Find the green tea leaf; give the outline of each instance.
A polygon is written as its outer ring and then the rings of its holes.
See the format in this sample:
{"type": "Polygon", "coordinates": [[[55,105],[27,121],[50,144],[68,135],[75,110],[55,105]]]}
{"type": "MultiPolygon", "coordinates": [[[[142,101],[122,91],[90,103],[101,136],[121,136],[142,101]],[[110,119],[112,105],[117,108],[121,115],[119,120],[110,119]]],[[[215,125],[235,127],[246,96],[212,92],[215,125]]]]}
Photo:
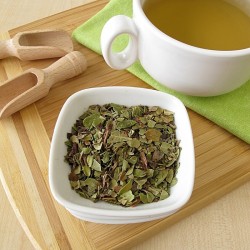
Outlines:
{"type": "Polygon", "coordinates": [[[96,179],[92,178],[87,178],[86,180],[82,182],[82,185],[86,185],[91,187],[95,189],[97,189],[97,188],[99,184],[99,183],[96,179]]]}
{"type": "Polygon", "coordinates": [[[114,189],[114,188],[118,186],[118,184],[116,180],[114,179],[113,178],[110,182],[110,187],[113,191],[114,189]]]}
{"type": "Polygon", "coordinates": [[[170,187],[171,186],[172,187],[177,184],[178,181],[176,177],[175,176],[172,180],[170,187]]]}
{"type": "Polygon", "coordinates": [[[131,147],[135,148],[139,148],[140,146],[140,141],[138,139],[134,138],[131,140],[127,141],[127,144],[131,147]]]}
{"type": "Polygon", "coordinates": [[[117,130],[113,131],[112,131],[110,136],[107,141],[107,143],[111,144],[119,142],[125,142],[131,140],[130,136],[129,138],[128,135],[126,133],[119,131],[115,131],[117,130]]]}
{"type": "Polygon", "coordinates": [[[78,175],[76,174],[80,174],[81,170],[81,168],[82,167],[78,166],[73,170],[74,174],[78,175]]]}
{"type": "Polygon", "coordinates": [[[133,156],[129,158],[128,161],[130,163],[134,165],[137,163],[138,159],[138,157],[137,156],[133,156]]]}
{"type": "Polygon", "coordinates": [[[129,128],[136,124],[137,122],[133,120],[123,120],[125,121],[118,122],[117,125],[117,129],[120,129],[118,130],[122,129],[129,128]]]}
{"type": "Polygon", "coordinates": [[[147,199],[148,203],[152,203],[155,197],[151,192],[147,192],[147,199]]]}
{"type": "Polygon", "coordinates": [[[132,107],[132,116],[134,117],[138,117],[142,116],[144,111],[142,106],[136,106],[132,107]]]}
{"type": "Polygon", "coordinates": [[[155,129],[148,129],[145,133],[147,140],[155,141],[156,142],[160,141],[160,138],[162,134],[159,130],[155,129]]]}
{"type": "Polygon", "coordinates": [[[146,194],[142,193],[141,194],[140,192],[139,197],[142,203],[146,204],[147,202],[148,204],[148,199],[146,194]]]}
{"type": "Polygon", "coordinates": [[[89,166],[85,165],[83,167],[83,171],[86,176],[89,177],[91,174],[91,170],[89,166]]]}
{"type": "Polygon", "coordinates": [[[84,154],[89,154],[91,152],[91,148],[86,147],[82,148],[83,155],[84,154]]]}
{"type": "Polygon", "coordinates": [[[93,145],[94,149],[99,150],[97,151],[101,150],[103,144],[101,143],[97,143],[93,145]]]}
{"type": "Polygon", "coordinates": [[[70,165],[70,172],[68,176],[71,187],[81,196],[96,202],[100,200],[114,204],[125,206],[135,206],[144,203],[145,204],[165,199],[169,196],[171,187],[177,183],[176,173],[179,166],[180,142],[176,137],[176,126],[174,122],[174,113],[159,107],[148,107],[143,105],[128,107],[118,104],[112,103],[103,105],[91,105],[79,118],[72,126],[71,131],[67,133],[67,140],[65,143],[67,150],[64,160],[70,165]]]}
{"type": "Polygon", "coordinates": [[[128,169],[126,173],[126,175],[131,175],[133,173],[134,167],[132,167],[128,169]]]}
{"type": "Polygon", "coordinates": [[[160,149],[164,154],[168,154],[169,150],[169,148],[172,146],[170,144],[166,142],[162,142],[160,148],[160,149]]]}
{"type": "Polygon", "coordinates": [[[100,114],[99,113],[96,113],[92,114],[88,116],[83,120],[83,124],[85,127],[90,129],[93,125],[94,121],[100,117],[100,114]]]}
{"type": "Polygon", "coordinates": [[[102,161],[104,164],[109,162],[110,158],[110,154],[107,150],[106,152],[104,152],[102,159],[102,161]]]}
{"type": "Polygon", "coordinates": [[[173,169],[170,169],[168,172],[167,176],[166,177],[166,181],[169,183],[171,183],[173,179],[174,175],[174,173],[173,169]]]}
{"type": "Polygon", "coordinates": [[[87,158],[87,163],[89,167],[92,167],[93,162],[94,158],[92,155],[88,155],[87,158]]]}
{"type": "Polygon", "coordinates": [[[70,139],[71,142],[76,143],[77,143],[78,145],[79,141],[76,135],[72,135],[70,139]]]}
{"type": "Polygon", "coordinates": [[[116,113],[117,111],[117,114],[120,114],[122,109],[123,109],[123,106],[117,104],[111,103],[110,105],[113,109],[116,113]]]}
{"type": "Polygon", "coordinates": [[[163,200],[169,197],[169,193],[167,191],[163,190],[162,189],[160,196],[160,200],[163,200]]]}
{"type": "Polygon", "coordinates": [[[133,173],[135,177],[139,178],[143,177],[147,175],[147,172],[143,170],[139,169],[134,169],[134,172],[133,173]]]}
{"type": "Polygon", "coordinates": [[[105,118],[101,116],[98,117],[97,116],[94,120],[93,118],[92,126],[96,127],[101,124],[105,121],[105,118]]]}
{"type": "Polygon", "coordinates": [[[138,189],[142,189],[144,184],[148,181],[146,177],[145,179],[135,179],[135,181],[138,185],[137,186],[138,189]]]}
{"type": "Polygon", "coordinates": [[[122,170],[125,171],[129,168],[129,165],[128,161],[127,161],[124,159],[123,158],[122,165],[122,170]]]}
{"type": "Polygon", "coordinates": [[[79,180],[77,181],[70,181],[71,186],[73,189],[77,189],[80,188],[80,184],[79,180]]]}
{"type": "Polygon", "coordinates": [[[130,190],[131,190],[132,186],[132,182],[131,179],[128,183],[123,186],[119,192],[119,195],[121,195],[126,192],[130,190]]]}
{"type": "Polygon", "coordinates": [[[156,124],[156,122],[152,120],[149,120],[148,123],[148,127],[150,128],[154,128],[156,124]]]}
{"type": "Polygon", "coordinates": [[[101,164],[94,159],[93,160],[93,164],[92,162],[91,168],[97,171],[101,172],[102,171],[101,166],[101,164]]]}
{"type": "Polygon", "coordinates": [[[124,204],[124,206],[133,201],[134,197],[134,196],[131,190],[128,191],[124,193],[119,196],[119,203],[120,201],[123,206],[124,204]]]}
{"type": "Polygon", "coordinates": [[[155,182],[155,186],[157,186],[163,182],[164,180],[168,175],[169,171],[167,169],[163,169],[162,171],[161,169],[156,177],[157,181],[155,182]]]}

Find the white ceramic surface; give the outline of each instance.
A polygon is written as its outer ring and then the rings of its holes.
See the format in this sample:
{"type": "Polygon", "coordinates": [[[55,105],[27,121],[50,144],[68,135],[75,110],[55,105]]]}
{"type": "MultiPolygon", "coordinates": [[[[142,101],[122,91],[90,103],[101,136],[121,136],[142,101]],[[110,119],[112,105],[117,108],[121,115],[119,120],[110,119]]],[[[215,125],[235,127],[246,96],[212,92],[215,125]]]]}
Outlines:
{"type": "Polygon", "coordinates": [[[168,216],[176,212],[177,210],[176,211],[172,211],[166,214],[160,215],[156,215],[140,217],[119,217],[117,218],[113,217],[90,215],[90,216],[78,211],[74,211],[69,209],[67,209],[69,212],[77,218],[83,220],[96,223],[107,224],[125,224],[138,223],[155,220],[163,218],[168,216]]]}
{"type": "Polygon", "coordinates": [[[169,215],[181,208],[190,198],[193,188],[195,169],[194,149],[192,133],[190,123],[186,109],[180,100],[173,96],[154,90],[140,88],[126,87],[104,87],[83,90],[72,95],[65,103],[59,115],[55,128],[52,140],[49,163],[49,180],[51,191],[55,199],[76,217],[84,220],[102,223],[120,224],[121,223],[134,223],[152,220],[164,217],[169,215]],[[141,205],[131,208],[126,208],[104,202],[93,203],[92,201],[83,198],[73,190],[71,189],[68,178],[70,168],[68,164],[64,162],[64,156],[67,152],[65,144],[67,132],[70,132],[73,125],[80,115],[88,109],[89,105],[98,104],[103,105],[111,102],[128,106],[138,105],[157,106],[173,111],[175,114],[175,121],[177,128],[177,137],[181,142],[180,166],[177,174],[178,182],[171,190],[171,194],[168,199],[150,204],[141,205]]]}
{"type": "MultiPolygon", "coordinates": [[[[143,0],[133,0],[133,19],[120,15],[112,17],[104,26],[101,36],[101,45],[104,58],[108,65],[115,69],[124,69],[128,67],[138,58],[146,71],[155,79],[162,84],[170,88],[189,95],[206,96],[211,96],[223,94],[231,91],[237,88],[250,79],[250,48],[232,51],[219,51],[203,49],[188,45],[178,41],[170,37],[159,30],[147,19],[142,9],[143,0]],[[130,34],[130,41],[126,49],[118,53],[112,52],[112,44],[116,37],[122,34],[130,34]]],[[[250,0],[232,0],[230,1],[242,8],[250,15],[250,0]]]]}

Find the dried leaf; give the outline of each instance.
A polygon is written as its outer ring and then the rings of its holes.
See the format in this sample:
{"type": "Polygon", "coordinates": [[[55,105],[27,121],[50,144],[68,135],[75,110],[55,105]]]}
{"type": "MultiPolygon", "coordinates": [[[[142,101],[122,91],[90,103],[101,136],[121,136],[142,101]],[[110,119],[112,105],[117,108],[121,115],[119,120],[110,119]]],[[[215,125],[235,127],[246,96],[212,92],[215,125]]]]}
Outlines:
{"type": "Polygon", "coordinates": [[[134,138],[131,140],[127,141],[127,144],[131,147],[135,148],[139,148],[140,146],[140,141],[138,139],[134,138]]]}
{"type": "Polygon", "coordinates": [[[86,176],[89,177],[91,174],[91,170],[89,166],[85,165],[83,167],[83,171],[86,176]]]}
{"type": "Polygon", "coordinates": [[[86,180],[82,182],[82,185],[86,185],[91,187],[97,189],[97,188],[99,184],[99,183],[96,179],[92,178],[87,178],[86,180]]]}
{"type": "Polygon", "coordinates": [[[129,128],[136,124],[136,121],[134,120],[124,120],[117,123],[117,129],[121,130],[119,129],[129,128]]]}
{"type": "Polygon", "coordinates": [[[155,186],[157,186],[162,183],[167,176],[168,176],[169,170],[165,169],[162,170],[161,169],[156,177],[156,179],[155,186]]]}
{"type": "Polygon", "coordinates": [[[170,144],[166,142],[162,142],[160,148],[160,149],[164,154],[168,154],[169,150],[169,148],[172,146],[170,144]]]}
{"type": "Polygon", "coordinates": [[[96,114],[92,114],[88,116],[83,120],[83,124],[86,128],[91,129],[91,128],[93,125],[94,121],[100,117],[100,114],[98,113],[94,113],[96,114]]]}
{"type": "Polygon", "coordinates": [[[134,169],[134,172],[133,173],[135,177],[139,178],[143,177],[147,175],[147,172],[143,170],[139,169],[134,169]]]}
{"type": "Polygon", "coordinates": [[[150,141],[156,142],[160,141],[160,138],[162,134],[159,130],[155,129],[148,129],[145,133],[147,140],[152,140],[150,141]]]}
{"type": "Polygon", "coordinates": [[[130,190],[131,190],[132,186],[132,182],[131,179],[128,183],[123,186],[119,192],[119,195],[121,195],[126,192],[130,190]]]}
{"type": "Polygon", "coordinates": [[[119,196],[119,203],[120,201],[122,205],[127,206],[128,204],[129,203],[133,201],[134,197],[134,196],[131,190],[128,191],[124,193],[119,196]]]}
{"type": "Polygon", "coordinates": [[[91,168],[97,171],[101,172],[102,171],[101,164],[94,159],[93,160],[93,164],[92,162],[91,168]]]}
{"type": "Polygon", "coordinates": [[[134,206],[143,203],[150,203],[165,199],[170,195],[170,188],[177,183],[176,173],[179,166],[178,160],[180,152],[180,142],[176,137],[175,131],[176,127],[174,123],[174,114],[170,111],[157,107],[138,106],[128,107],[112,103],[103,105],[92,105],[82,114],[72,127],[71,132],[67,133],[67,140],[65,144],[67,147],[67,153],[64,158],[69,165],[71,170],[68,177],[72,188],[81,196],[95,202],[101,200],[107,202],[124,206],[134,206]]]}

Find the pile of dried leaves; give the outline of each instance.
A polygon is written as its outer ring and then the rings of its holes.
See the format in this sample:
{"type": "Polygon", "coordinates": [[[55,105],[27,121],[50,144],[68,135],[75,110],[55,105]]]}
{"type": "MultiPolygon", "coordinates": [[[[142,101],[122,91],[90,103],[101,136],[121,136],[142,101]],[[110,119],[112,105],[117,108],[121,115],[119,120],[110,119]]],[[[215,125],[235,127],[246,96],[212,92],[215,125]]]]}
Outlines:
{"type": "Polygon", "coordinates": [[[102,106],[98,105],[92,105],[88,109],[76,122],[72,128],[72,132],[67,135],[68,141],[64,142],[67,146],[67,154],[64,159],[71,165],[71,171],[69,178],[72,188],[83,197],[96,201],[101,200],[108,202],[125,206],[134,206],[140,203],[150,203],[165,199],[170,195],[170,187],[174,185],[177,181],[175,177],[178,166],[178,160],[180,151],[179,142],[176,138],[174,118],[174,114],[170,111],[157,107],[137,106],[127,107],[111,103],[102,106]]]}

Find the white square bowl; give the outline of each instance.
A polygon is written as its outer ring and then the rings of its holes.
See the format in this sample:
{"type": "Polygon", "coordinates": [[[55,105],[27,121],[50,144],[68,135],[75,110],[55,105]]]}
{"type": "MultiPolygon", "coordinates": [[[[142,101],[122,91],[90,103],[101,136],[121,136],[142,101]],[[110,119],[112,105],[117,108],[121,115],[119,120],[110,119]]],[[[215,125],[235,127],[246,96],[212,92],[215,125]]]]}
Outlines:
{"type": "Polygon", "coordinates": [[[179,210],[189,199],[192,193],[194,183],[195,169],[194,147],[191,127],[188,115],[185,107],[181,101],[173,96],[159,91],[141,88],[127,87],[102,87],[100,88],[93,88],[80,91],[69,97],[62,108],[55,126],[51,146],[49,164],[49,182],[52,194],[57,201],[76,217],[85,220],[98,223],[116,224],[145,222],[165,217],[179,210]],[[64,161],[64,157],[67,153],[67,149],[64,143],[67,139],[67,134],[71,129],[76,120],[87,110],[90,105],[98,104],[103,105],[109,103],[114,103],[127,106],[141,105],[154,106],[159,106],[174,112],[175,122],[177,127],[176,132],[177,139],[181,141],[179,146],[182,148],[179,159],[180,165],[177,175],[178,182],[175,186],[171,188],[171,194],[167,199],[149,204],[144,204],[133,207],[124,207],[101,201],[95,203],[82,197],[73,190],[72,190],[68,179],[68,175],[70,171],[69,165],[64,161]]]}

